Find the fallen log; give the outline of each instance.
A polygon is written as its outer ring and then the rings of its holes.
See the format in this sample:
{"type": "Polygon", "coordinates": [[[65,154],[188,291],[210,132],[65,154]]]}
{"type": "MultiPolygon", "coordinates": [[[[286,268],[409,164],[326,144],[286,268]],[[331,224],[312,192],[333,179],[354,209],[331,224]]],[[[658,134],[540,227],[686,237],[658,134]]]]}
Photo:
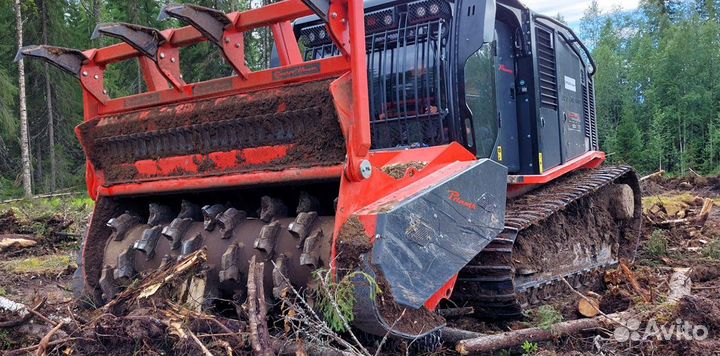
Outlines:
{"type": "Polygon", "coordinates": [[[654,173],[640,178],[640,182],[656,177],[660,177],[664,175],[665,173],[664,169],[654,173]]]}
{"type": "Polygon", "coordinates": [[[446,318],[450,318],[463,316],[468,315],[474,313],[474,308],[472,307],[460,307],[458,308],[438,309],[438,314],[446,318]]]}
{"type": "Polygon", "coordinates": [[[460,329],[450,327],[446,327],[442,329],[442,334],[441,338],[444,343],[451,344],[455,344],[459,342],[459,341],[481,337],[486,335],[481,333],[460,329]]]}
{"type": "Polygon", "coordinates": [[[634,314],[630,312],[622,312],[605,316],[601,316],[591,319],[581,319],[564,322],[554,325],[548,330],[537,328],[528,328],[499,334],[482,336],[483,337],[459,341],[456,347],[456,351],[462,355],[491,352],[496,350],[505,349],[520,345],[526,341],[531,342],[541,342],[555,339],[559,337],[578,333],[589,330],[604,328],[627,319],[634,314]]]}
{"type": "MultiPolygon", "coordinates": [[[[581,319],[564,322],[553,325],[550,329],[530,328],[512,331],[499,334],[483,336],[458,342],[456,346],[456,351],[463,355],[482,353],[511,348],[520,345],[525,342],[539,342],[551,340],[561,337],[575,334],[585,331],[601,329],[605,329],[614,324],[623,325],[623,320],[627,320],[631,317],[638,317],[631,310],[618,313],[603,315],[590,319],[581,319]]],[[[691,294],[692,285],[689,275],[689,269],[676,269],[671,277],[669,285],[671,289],[667,300],[658,308],[666,308],[675,304],[683,297],[691,294]]]]}
{"type": "Polygon", "coordinates": [[[31,235],[7,234],[9,235],[0,235],[0,253],[6,250],[31,247],[36,245],[37,241],[30,239],[31,235]]]}

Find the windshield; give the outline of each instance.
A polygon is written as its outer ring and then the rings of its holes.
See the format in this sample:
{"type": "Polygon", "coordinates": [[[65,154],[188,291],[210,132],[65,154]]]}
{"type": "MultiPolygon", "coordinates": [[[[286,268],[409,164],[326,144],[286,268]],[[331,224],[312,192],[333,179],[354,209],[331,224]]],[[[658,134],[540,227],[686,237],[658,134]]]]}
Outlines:
{"type": "Polygon", "coordinates": [[[498,119],[495,80],[495,57],[492,43],[487,43],[466,60],[464,73],[465,95],[465,100],[472,116],[472,123],[475,135],[476,153],[478,157],[488,158],[492,155],[498,133],[498,119]]]}

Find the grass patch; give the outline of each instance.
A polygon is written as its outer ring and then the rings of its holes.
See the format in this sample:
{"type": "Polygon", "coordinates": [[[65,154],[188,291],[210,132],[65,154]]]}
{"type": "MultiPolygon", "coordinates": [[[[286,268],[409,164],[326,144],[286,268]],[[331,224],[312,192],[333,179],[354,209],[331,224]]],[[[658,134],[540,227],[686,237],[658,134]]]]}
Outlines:
{"type": "Polygon", "coordinates": [[[12,339],[8,331],[0,329],[0,350],[9,350],[12,346],[12,339]]]}
{"type": "Polygon", "coordinates": [[[544,305],[536,309],[526,312],[525,316],[529,318],[533,326],[534,326],[547,331],[550,331],[553,325],[563,321],[562,313],[550,305],[544,305]]]}
{"type": "Polygon", "coordinates": [[[660,230],[654,230],[647,242],[645,249],[650,256],[655,258],[666,257],[668,254],[668,239],[664,231],[660,230]]]}
{"type": "Polygon", "coordinates": [[[5,297],[3,296],[7,296],[7,290],[5,288],[1,287],[0,288],[0,296],[5,297]]]}
{"type": "Polygon", "coordinates": [[[66,269],[70,265],[74,265],[75,263],[71,255],[61,254],[63,255],[50,255],[4,261],[0,262],[0,268],[10,273],[23,274],[54,274],[59,273],[66,269]]]}
{"type": "Polygon", "coordinates": [[[74,222],[67,230],[68,233],[80,234],[87,224],[87,219],[92,211],[95,203],[85,194],[48,198],[26,199],[9,203],[0,204],[0,214],[8,210],[12,210],[17,218],[19,223],[26,228],[36,236],[44,236],[47,232],[47,226],[43,223],[53,216],[60,216],[66,219],[74,222]]]}
{"type": "Polygon", "coordinates": [[[537,354],[539,350],[539,348],[538,344],[534,342],[530,342],[526,340],[522,345],[523,352],[523,356],[529,356],[537,354]]]}
{"type": "Polygon", "coordinates": [[[714,239],[716,240],[713,240],[702,249],[702,255],[706,258],[714,260],[720,260],[720,240],[714,239]]]}

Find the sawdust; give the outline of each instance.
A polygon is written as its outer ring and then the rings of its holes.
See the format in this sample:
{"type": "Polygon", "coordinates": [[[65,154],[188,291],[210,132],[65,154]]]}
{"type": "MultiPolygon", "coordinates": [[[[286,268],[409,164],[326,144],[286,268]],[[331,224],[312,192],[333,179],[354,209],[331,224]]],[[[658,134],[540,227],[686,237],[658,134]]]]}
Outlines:
{"type": "Polygon", "coordinates": [[[416,171],[420,171],[425,168],[429,164],[426,162],[411,161],[413,162],[400,163],[386,166],[382,167],[382,171],[387,174],[396,179],[401,179],[405,177],[408,169],[412,169],[416,171]]]}

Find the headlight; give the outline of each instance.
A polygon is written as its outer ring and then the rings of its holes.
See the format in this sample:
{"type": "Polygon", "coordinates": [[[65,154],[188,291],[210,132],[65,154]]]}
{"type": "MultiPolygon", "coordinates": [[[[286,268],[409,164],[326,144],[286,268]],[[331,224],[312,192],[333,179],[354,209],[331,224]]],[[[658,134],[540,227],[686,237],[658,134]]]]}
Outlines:
{"type": "Polygon", "coordinates": [[[391,14],[386,14],[383,18],[383,23],[387,26],[391,25],[393,22],[393,18],[391,14]]]}
{"type": "Polygon", "coordinates": [[[436,15],[439,13],[440,9],[440,6],[436,3],[434,3],[429,6],[429,11],[431,15],[436,15]]]}
{"type": "Polygon", "coordinates": [[[422,17],[426,16],[427,12],[426,8],[423,6],[418,6],[416,9],[416,16],[418,17],[422,17]]]}

